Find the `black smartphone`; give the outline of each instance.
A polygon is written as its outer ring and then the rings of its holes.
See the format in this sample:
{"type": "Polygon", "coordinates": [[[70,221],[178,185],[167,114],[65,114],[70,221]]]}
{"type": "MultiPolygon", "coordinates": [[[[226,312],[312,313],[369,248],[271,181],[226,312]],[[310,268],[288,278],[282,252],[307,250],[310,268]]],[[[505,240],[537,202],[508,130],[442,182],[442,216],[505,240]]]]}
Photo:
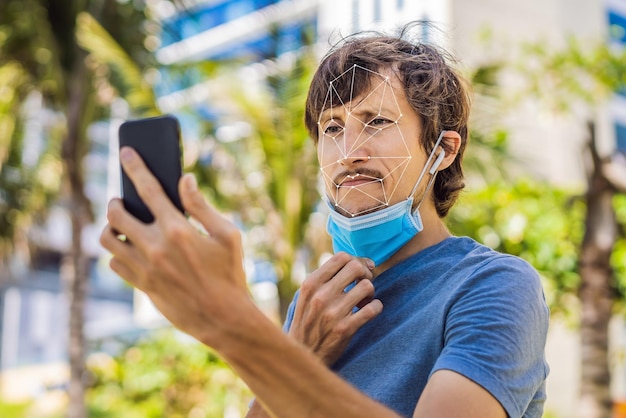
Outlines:
{"type": "MultiPolygon", "coordinates": [[[[119,147],[130,146],[140,155],[148,168],[159,181],[168,197],[180,211],[184,212],[178,191],[178,183],[182,173],[182,148],[179,122],[173,115],[163,115],[162,116],[126,121],[122,123],[119,129],[119,147]]],[[[122,198],[125,209],[144,223],[150,223],[154,221],[154,216],[138,195],[136,189],[120,165],[121,173],[121,180],[122,198]]]]}

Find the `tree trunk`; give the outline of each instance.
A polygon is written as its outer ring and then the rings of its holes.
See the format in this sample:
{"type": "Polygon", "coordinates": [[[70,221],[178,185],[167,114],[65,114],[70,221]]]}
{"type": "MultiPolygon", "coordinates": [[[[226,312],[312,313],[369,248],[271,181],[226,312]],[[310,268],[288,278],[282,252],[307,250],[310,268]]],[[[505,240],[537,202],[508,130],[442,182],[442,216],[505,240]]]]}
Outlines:
{"type": "Polygon", "coordinates": [[[69,401],[67,418],[85,418],[87,414],[85,402],[86,372],[85,362],[86,352],[86,343],[84,333],[84,314],[88,280],[88,260],[82,249],[82,233],[85,225],[91,221],[91,210],[89,202],[84,192],[84,183],[82,162],[87,142],[85,136],[86,124],[90,119],[89,111],[90,107],[91,79],[83,61],[85,54],[81,51],[77,51],[77,58],[71,74],[69,75],[67,121],[67,136],[63,144],[62,155],[65,171],[65,183],[69,196],[68,203],[72,229],[72,237],[71,248],[64,261],[63,276],[65,288],[69,303],[69,338],[68,342],[70,375],[68,391],[69,401]]]}
{"type": "Polygon", "coordinates": [[[579,416],[583,418],[610,418],[612,407],[610,388],[610,374],[608,354],[608,325],[612,315],[615,296],[613,272],[610,263],[610,259],[617,237],[618,230],[612,201],[615,191],[602,173],[602,161],[597,152],[594,127],[590,122],[589,127],[590,140],[589,145],[592,163],[586,200],[587,208],[584,239],[582,244],[580,266],[581,284],[579,290],[581,306],[581,346],[582,360],[581,393],[579,416]]]}

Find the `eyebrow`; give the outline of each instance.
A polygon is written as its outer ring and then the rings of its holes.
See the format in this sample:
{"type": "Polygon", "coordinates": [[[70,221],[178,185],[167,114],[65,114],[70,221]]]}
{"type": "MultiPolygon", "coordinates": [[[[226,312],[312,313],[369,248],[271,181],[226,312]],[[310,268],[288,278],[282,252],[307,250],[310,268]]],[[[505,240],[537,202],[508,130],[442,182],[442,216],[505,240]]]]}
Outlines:
{"type": "Polygon", "coordinates": [[[365,107],[361,109],[357,108],[358,109],[350,113],[357,115],[362,115],[369,118],[377,116],[392,115],[399,117],[401,113],[399,109],[395,109],[395,111],[383,106],[378,109],[374,110],[368,107],[365,107]]]}
{"type": "MultiPolygon", "coordinates": [[[[399,109],[391,109],[384,106],[380,108],[380,111],[376,110],[372,110],[373,106],[369,106],[363,105],[363,107],[357,107],[357,109],[349,113],[356,116],[369,121],[374,117],[379,116],[385,116],[390,117],[399,118],[402,114],[399,109]]],[[[334,119],[330,115],[333,109],[344,107],[343,105],[327,109],[320,113],[319,121],[334,119]]]]}

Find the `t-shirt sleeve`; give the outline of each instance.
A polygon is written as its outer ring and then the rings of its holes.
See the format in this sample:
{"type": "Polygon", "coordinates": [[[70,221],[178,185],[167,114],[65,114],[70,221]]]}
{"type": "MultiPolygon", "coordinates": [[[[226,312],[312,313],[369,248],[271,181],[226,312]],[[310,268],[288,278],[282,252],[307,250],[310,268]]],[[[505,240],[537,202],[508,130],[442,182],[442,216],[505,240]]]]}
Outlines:
{"type": "Polygon", "coordinates": [[[461,374],[485,388],[501,403],[509,417],[522,417],[536,393],[540,393],[548,371],[544,355],[544,350],[549,320],[549,313],[538,274],[531,266],[517,257],[505,256],[491,261],[474,272],[473,276],[451,301],[446,319],[444,334],[444,348],[431,373],[444,369],[451,370],[461,374]]]}

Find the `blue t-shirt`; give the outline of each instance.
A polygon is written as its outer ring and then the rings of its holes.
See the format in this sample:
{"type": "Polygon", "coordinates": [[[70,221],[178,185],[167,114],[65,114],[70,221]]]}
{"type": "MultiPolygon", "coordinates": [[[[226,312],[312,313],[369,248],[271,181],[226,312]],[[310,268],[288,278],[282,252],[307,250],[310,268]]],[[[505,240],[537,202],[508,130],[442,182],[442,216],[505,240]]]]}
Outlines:
{"type": "MultiPolygon", "coordinates": [[[[520,258],[496,252],[468,238],[451,237],[414,255],[384,272],[373,281],[377,297],[385,306],[381,314],[358,331],[332,369],[361,391],[405,416],[411,416],[430,375],[440,369],[452,370],[472,380],[490,392],[503,406],[509,417],[541,418],[545,399],[545,381],[549,369],[545,361],[544,350],[549,319],[549,313],[538,274],[530,265],[520,258]]],[[[290,327],[297,301],[297,293],[288,312],[285,329],[290,327]]]]}

